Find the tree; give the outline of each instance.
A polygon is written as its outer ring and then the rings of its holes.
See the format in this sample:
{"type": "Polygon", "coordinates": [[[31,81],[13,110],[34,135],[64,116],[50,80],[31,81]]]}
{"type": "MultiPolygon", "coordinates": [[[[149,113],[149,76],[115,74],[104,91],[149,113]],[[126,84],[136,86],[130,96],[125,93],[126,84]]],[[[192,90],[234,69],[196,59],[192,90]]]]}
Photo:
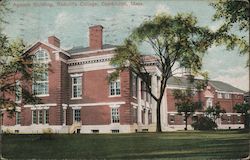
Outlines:
{"type": "Polygon", "coordinates": [[[175,98],[175,105],[178,113],[182,115],[183,114],[184,114],[185,128],[183,129],[187,130],[188,117],[189,117],[194,114],[195,111],[202,108],[202,106],[199,102],[194,102],[194,94],[193,90],[190,89],[192,88],[188,88],[184,90],[177,89],[173,91],[173,94],[175,98]]]}
{"type": "Polygon", "coordinates": [[[244,127],[245,129],[249,129],[249,125],[250,115],[249,116],[250,105],[247,103],[244,103],[240,104],[236,104],[234,107],[234,111],[235,109],[237,113],[241,113],[244,117],[244,127]]]}
{"type": "MultiPolygon", "coordinates": [[[[224,44],[226,45],[228,50],[234,49],[237,45],[240,51],[240,54],[243,54],[250,53],[249,46],[249,38],[247,43],[246,36],[239,36],[233,33],[235,33],[235,28],[233,31],[233,27],[238,25],[240,31],[245,33],[248,32],[250,38],[249,27],[249,15],[250,17],[249,9],[250,11],[249,5],[249,1],[247,0],[218,0],[214,2],[210,5],[214,7],[216,11],[213,17],[213,21],[219,20],[223,20],[223,25],[215,32],[217,33],[215,38],[218,45],[219,44],[224,44]]],[[[249,64],[249,59],[248,61],[248,66],[249,64]]]]}
{"type": "MultiPolygon", "coordinates": [[[[23,82],[28,84],[32,83],[33,78],[32,73],[32,68],[34,67],[33,62],[33,56],[24,53],[26,47],[24,43],[21,39],[17,39],[13,41],[9,41],[7,36],[2,33],[2,26],[0,26],[0,122],[0,159],[2,159],[2,127],[1,129],[2,121],[2,110],[7,110],[12,117],[15,112],[16,107],[21,105],[22,103],[16,103],[17,98],[21,98],[23,103],[38,103],[39,99],[35,97],[30,93],[29,88],[25,85],[17,84],[17,82],[23,82]]],[[[6,6],[8,1],[0,1],[0,22],[5,22],[3,16],[9,10],[6,6]]]]}
{"type": "Polygon", "coordinates": [[[215,123],[216,119],[220,118],[222,113],[226,113],[227,112],[223,109],[221,109],[219,102],[218,104],[217,102],[215,106],[209,106],[205,111],[205,115],[210,118],[211,118],[215,123]]]}
{"type": "Polygon", "coordinates": [[[161,116],[160,109],[166,86],[168,79],[174,75],[173,70],[173,66],[178,63],[180,68],[184,67],[189,68],[192,72],[196,72],[200,71],[202,64],[202,58],[203,54],[211,44],[210,37],[213,33],[207,28],[198,26],[196,17],[190,14],[177,14],[176,16],[172,16],[165,14],[160,14],[149,20],[144,22],[138,27],[134,29],[132,33],[124,42],[121,46],[117,47],[116,53],[111,61],[112,65],[116,66],[116,72],[111,74],[110,79],[111,80],[117,77],[121,71],[128,69],[139,77],[146,85],[146,90],[157,103],[156,111],[157,115],[157,122],[156,127],[157,132],[161,132],[161,116]],[[159,70],[161,71],[160,80],[159,94],[152,93],[152,87],[150,81],[150,73],[147,69],[147,64],[145,56],[142,55],[139,48],[145,44],[147,44],[153,51],[151,58],[153,58],[159,70]]]}

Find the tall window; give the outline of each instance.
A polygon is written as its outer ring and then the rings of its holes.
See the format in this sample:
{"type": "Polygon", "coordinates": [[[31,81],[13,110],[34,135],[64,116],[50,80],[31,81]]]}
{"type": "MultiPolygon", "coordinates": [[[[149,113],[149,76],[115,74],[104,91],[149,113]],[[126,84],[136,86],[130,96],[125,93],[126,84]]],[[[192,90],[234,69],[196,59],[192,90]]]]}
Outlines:
{"type": "Polygon", "coordinates": [[[231,94],[227,93],[225,93],[225,99],[230,99],[231,98],[231,94]]]}
{"type": "Polygon", "coordinates": [[[120,80],[118,80],[110,82],[110,95],[112,96],[116,95],[120,95],[120,80]]]}
{"type": "Polygon", "coordinates": [[[20,112],[16,112],[16,125],[22,124],[21,123],[20,112]]]}
{"type": "Polygon", "coordinates": [[[37,112],[38,111],[34,110],[32,112],[32,122],[33,124],[37,124],[37,112]]]}
{"type": "Polygon", "coordinates": [[[39,124],[42,124],[43,122],[43,110],[38,110],[39,119],[38,123],[39,121],[39,124]]]}
{"type": "Polygon", "coordinates": [[[44,110],[44,124],[48,124],[49,122],[49,110],[44,110]]]}
{"type": "Polygon", "coordinates": [[[119,116],[119,109],[117,108],[112,108],[111,110],[111,114],[112,118],[111,116],[112,120],[112,123],[119,123],[120,119],[119,116]]]}
{"type": "Polygon", "coordinates": [[[138,82],[137,84],[137,78],[135,74],[131,74],[131,92],[133,97],[137,97],[137,96],[138,84],[137,86],[138,82]]]}
{"type": "Polygon", "coordinates": [[[223,98],[223,97],[222,93],[218,92],[217,94],[217,98],[223,98]]]}
{"type": "Polygon", "coordinates": [[[21,84],[20,86],[20,82],[18,79],[15,84],[15,100],[17,103],[21,101],[22,91],[21,84]]]}
{"type": "Polygon", "coordinates": [[[82,96],[82,77],[73,77],[72,80],[72,98],[78,98],[82,96]]]}
{"type": "Polygon", "coordinates": [[[212,102],[212,98],[207,98],[206,105],[206,107],[211,107],[213,105],[212,102]]]}
{"type": "Polygon", "coordinates": [[[79,109],[75,109],[74,112],[74,121],[76,122],[80,122],[81,120],[81,110],[79,109]]]}
{"type": "Polygon", "coordinates": [[[33,75],[34,76],[33,91],[34,95],[44,95],[48,94],[48,56],[47,52],[43,50],[40,50],[35,53],[34,64],[35,66],[33,70],[34,70],[33,75]]]}

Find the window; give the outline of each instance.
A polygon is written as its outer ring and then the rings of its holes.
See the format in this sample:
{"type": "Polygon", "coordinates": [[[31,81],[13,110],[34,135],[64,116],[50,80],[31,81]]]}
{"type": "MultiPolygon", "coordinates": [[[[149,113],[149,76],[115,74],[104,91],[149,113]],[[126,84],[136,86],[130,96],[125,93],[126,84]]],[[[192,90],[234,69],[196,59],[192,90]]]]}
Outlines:
{"type": "Polygon", "coordinates": [[[38,120],[39,119],[38,123],[41,124],[43,123],[43,110],[38,110],[38,118],[39,116],[38,120]]]}
{"type": "Polygon", "coordinates": [[[175,116],[174,115],[170,115],[170,122],[173,123],[175,122],[175,116]]]}
{"type": "Polygon", "coordinates": [[[33,94],[36,95],[44,95],[48,94],[48,56],[47,52],[43,50],[40,50],[35,53],[34,64],[35,67],[33,69],[34,82],[33,83],[33,94]]]}
{"type": "Polygon", "coordinates": [[[212,106],[213,105],[212,102],[212,98],[207,98],[206,105],[207,108],[212,106]]]}
{"type": "Polygon", "coordinates": [[[110,94],[111,96],[120,95],[120,80],[115,81],[111,82],[110,83],[110,94]]]}
{"type": "Polygon", "coordinates": [[[131,74],[132,78],[131,76],[132,81],[131,79],[132,83],[131,84],[131,92],[133,97],[137,97],[138,84],[137,86],[138,82],[137,84],[137,78],[135,74],[131,74]]]}
{"type": "Polygon", "coordinates": [[[44,110],[44,124],[48,124],[49,122],[49,110],[44,110]]]}
{"type": "Polygon", "coordinates": [[[230,123],[231,121],[231,115],[228,115],[227,118],[227,122],[230,123]]]}
{"type": "Polygon", "coordinates": [[[21,112],[16,112],[16,125],[17,125],[21,124],[20,113],[21,112]]]}
{"type": "Polygon", "coordinates": [[[119,130],[111,130],[112,133],[119,133],[119,130]]]}
{"type": "Polygon", "coordinates": [[[36,110],[33,110],[32,113],[32,123],[35,124],[37,123],[37,114],[36,110]]]}
{"type": "Polygon", "coordinates": [[[231,94],[227,93],[225,93],[225,99],[230,99],[231,98],[231,94]]]}
{"type": "Polygon", "coordinates": [[[238,115],[237,118],[238,123],[241,123],[241,115],[238,115]]]}
{"type": "Polygon", "coordinates": [[[99,130],[92,130],[92,133],[97,133],[95,134],[99,133],[99,130]]]}
{"type": "Polygon", "coordinates": [[[80,122],[81,120],[81,110],[80,109],[76,109],[75,111],[74,109],[74,121],[76,122],[80,122]]]}
{"type": "Polygon", "coordinates": [[[15,100],[17,103],[21,102],[22,90],[20,83],[20,82],[18,79],[15,84],[15,100]]]}
{"type": "Polygon", "coordinates": [[[117,108],[112,108],[112,123],[119,123],[119,109],[117,108]]]}
{"type": "Polygon", "coordinates": [[[72,80],[72,97],[74,98],[78,98],[82,96],[82,77],[73,77],[72,80]]]}
{"type": "Polygon", "coordinates": [[[217,98],[223,98],[223,97],[222,93],[218,92],[217,94],[217,98]]]}

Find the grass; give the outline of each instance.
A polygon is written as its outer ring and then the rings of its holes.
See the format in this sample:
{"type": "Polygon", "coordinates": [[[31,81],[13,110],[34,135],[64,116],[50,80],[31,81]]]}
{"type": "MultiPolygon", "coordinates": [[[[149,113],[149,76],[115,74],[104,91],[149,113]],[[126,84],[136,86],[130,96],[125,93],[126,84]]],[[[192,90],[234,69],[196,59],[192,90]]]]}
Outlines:
{"type": "Polygon", "coordinates": [[[3,156],[8,159],[239,159],[247,156],[249,152],[249,133],[238,131],[219,131],[203,132],[187,131],[185,132],[153,133],[120,134],[92,134],[84,135],[86,134],[76,135],[52,135],[52,138],[47,138],[40,135],[3,135],[3,156]]]}

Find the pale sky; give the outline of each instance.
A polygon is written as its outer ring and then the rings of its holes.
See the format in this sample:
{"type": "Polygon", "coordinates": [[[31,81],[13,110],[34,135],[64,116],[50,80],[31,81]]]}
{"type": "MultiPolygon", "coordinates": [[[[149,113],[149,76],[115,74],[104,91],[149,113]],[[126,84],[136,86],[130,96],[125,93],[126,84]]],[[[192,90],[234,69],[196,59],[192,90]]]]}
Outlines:
{"type": "MultiPolygon", "coordinates": [[[[74,46],[88,46],[88,26],[99,24],[104,27],[104,43],[107,43],[117,45],[121,44],[126,37],[130,34],[132,29],[140,25],[143,21],[148,19],[161,12],[167,12],[168,14],[175,15],[178,13],[191,13],[198,18],[198,24],[202,26],[207,26],[214,30],[218,28],[220,24],[219,22],[214,22],[211,20],[215,11],[212,6],[209,6],[209,1],[195,0],[175,0],[153,1],[140,0],[134,1],[117,1],[113,0],[103,1],[99,0],[93,1],[48,1],[50,0],[42,1],[31,1],[12,0],[9,5],[13,12],[7,15],[6,19],[9,23],[5,25],[4,31],[10,39],[17,38],[23,38],[29,45],[39,40],[46,41],[48,36],[53,35],[57,36],[61,41],[61,45],[63,49],[69,49],[74,46]]],[[[239,56],[237,49],[231,51],[227,51],[224,46],[217,47],[213,46],[206,52],[203,62],[203,70],[208,71],[210,79],[223,81],[248,92],[249,88],[249,73],[247,68],[245,68],[246,64],[247,56],[239,56]]],[[[240,33],[238,34],[245,35],[248,40],[248,33],[240,33]]]]}

